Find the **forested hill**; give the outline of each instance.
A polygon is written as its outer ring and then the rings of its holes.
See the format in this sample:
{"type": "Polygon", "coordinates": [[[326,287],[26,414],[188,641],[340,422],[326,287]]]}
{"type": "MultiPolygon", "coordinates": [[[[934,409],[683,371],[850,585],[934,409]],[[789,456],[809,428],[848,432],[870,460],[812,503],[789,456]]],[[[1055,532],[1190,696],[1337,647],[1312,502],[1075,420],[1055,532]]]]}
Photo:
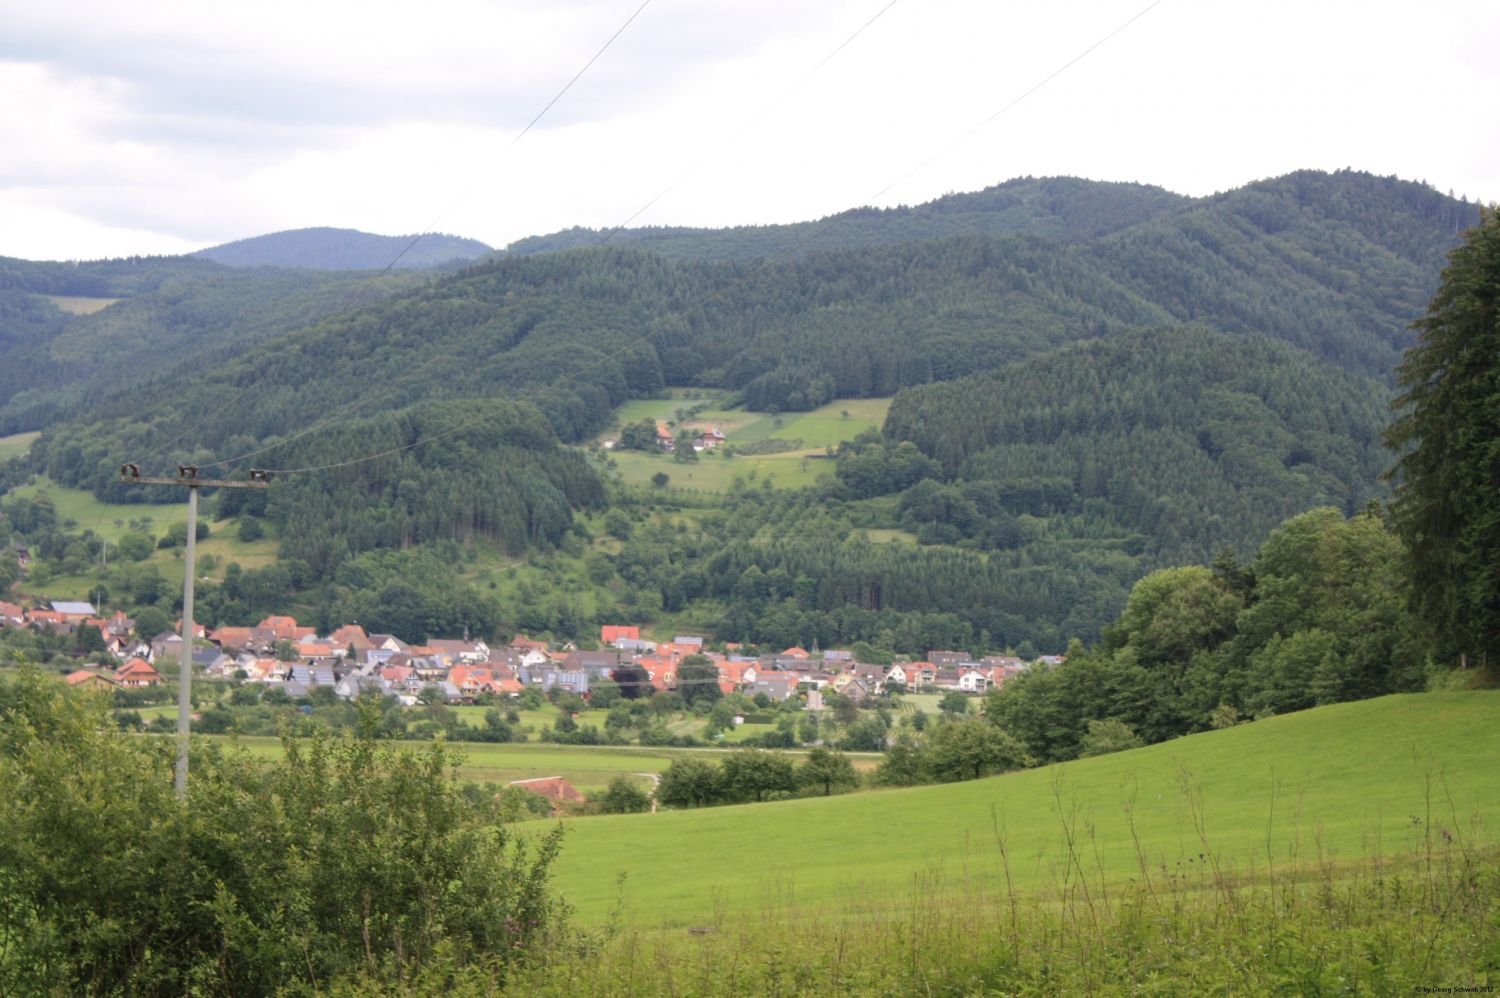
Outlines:
{"type": "Polygon", "coordinates": [[[604,426],[614,405],[674,384],[735,389],[751,408],[807,409],[836,397],[874,396],[1008,365],[1082,339],[1115,337],[1128,329],[1192,323],[1237,334],[1260,333],[1295,344],[1356,373],[1385,380],[1438,278],[1443,251],[1475,208],[1416,184],[1351,173],[1308,173],[1253,185],[1089,241],[1069,244],[1033,236],[961,237],[822,252],[770,261],[675,262],[641,250],[614,249],[497,257],[397,297],[294,331],[207,369],[169,396],[111,402],[56,436],[101,452],[102,464],[72,482],[106,487],[112,468],[104,453],[137,450],[139,427],[151,425],[157,440],[183,434],[210,456],[283,437],[315,422],[402,409],[420,400],[520,396],[538,403],[563,441],[578,440],[604,426]]]}
{"type": "MultiPolygon", "coordinates": [[[[1008,513],[1089,521],[1088,536],[1135,537],[1126,544],[1159,565],[1206,561],[1225,545],[1249,552],[1282,520],[1307,509],[1331,504],[1350,514],[1385,491],[1378,477],[1391,464],[1380,438],[1390,416],[1384,384],[1332,368],[1287,345],[1256,335],[1233,336],[1201,329],[1148,330],[1079,344],[1007,368],[902,393],[894,402],[884,429],[888,442],[910,441],[941,465],[954,482],[946,505],[943,492],[904,498],[914,528],[928,527],[936,540],[985,535],[984,517],[965,519],[964,490],[994,496],[1008,513]]],[[[841,477],[855,482],[858,462],[851,457],[841,468],[841,477]]]]}
{"type": "Polygon", "coordinates": [[[1228,331],[1268,332],[1351,370],[1386,378],[1412,340],[1407,325],[1424,312],[1449,251],[1459,244],[1459,233],[1479,222],[1479,204],[1458,201],[1422,184],[1350,171],[1303,171],[1206,198],[1170,218],[1152,220],[1077,248],[1078,258],[1168,311],[1177,321],[1202,323],[1228,331]]]}
{"type": "Polygon", "coordinates": [[[315,227],[278,232],[239,240],[198,251],[194,256],[232,267],[279,267],[327,270],[370,270],[427,268],[476,259],[494,252],[490,246],[476,240],[439,233],[429,233],[418,236],[386,236],[339,228],[315,227]]]}
{"type": "Polygon", "coordinates": [[[43,428],[116,397],[130,405],[161,395],[165,384],[176,384],[272,338],[382,297],[412,288],[428,278],[414,273],[373,276],[279,269],[235,270],[207,261],[177,257],[128,259],[71,264],[0,259],[0,345],[5,361],[0,367],[0,435],[43,428]],[[82,305],[82,311],[64,310],[67,304],[82,305]]]}
{"type": "MultiPolygon", "coordinates": [[[[1092,181],[1068,177],[1042,178],[1016,178],[978,192],[951,194],[923,204],[886,209],[858,208],[819,220],[781,225],[739,226],[722,229],[675,227],[626,228],[609,235],[609,243],[637,245],[673,259],[743,259],[941,239],[959,235],[980,236],[1033,235],[1065,243],[1089,239],[1169,213],[1191,202],[1188,198],[1149,185],[1092,181]]],[[[532,254],[596,246],[606,231],[578,227],[520,240],[508,246],[509,253],[532,254]]]]}

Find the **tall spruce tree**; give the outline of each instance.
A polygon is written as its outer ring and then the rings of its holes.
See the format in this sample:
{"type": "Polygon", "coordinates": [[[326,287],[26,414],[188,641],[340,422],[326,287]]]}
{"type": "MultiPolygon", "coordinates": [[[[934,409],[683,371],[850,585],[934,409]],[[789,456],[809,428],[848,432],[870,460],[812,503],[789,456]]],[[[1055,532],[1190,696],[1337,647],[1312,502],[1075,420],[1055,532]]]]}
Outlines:
{"type": "Polygon", "coordinates": [[[1500,668],[1500,214],[1491,209],[1454,252],[1426,316],[1413,325],[1421,336],[1398,369],[1398,415],[1385,439],[1401,455],[1391,475],[1397,479],[1395,521],[1408,546],[1415,609],[1432,634],[1438,654],[1451,663],[1461,657],[1490,671],[1500,668]]]}

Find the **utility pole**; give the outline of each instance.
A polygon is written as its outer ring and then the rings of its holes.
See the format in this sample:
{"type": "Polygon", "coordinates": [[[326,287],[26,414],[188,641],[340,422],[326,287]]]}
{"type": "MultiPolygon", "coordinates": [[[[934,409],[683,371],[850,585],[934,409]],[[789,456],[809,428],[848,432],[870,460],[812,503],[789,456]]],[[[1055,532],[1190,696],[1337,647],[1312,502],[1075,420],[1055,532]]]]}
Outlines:
{"type": "Polygon", "coordinates": [[[121,465],[120,480],[123,484],[180,486],[188,488],[188,504],[183,608],[181,624],[182,651],[179,666],[179,681],[176,766],[174,786],[178,800],[186,801],[191,702],[190,697],[190,681],[194,635],[193,608],[198,490],[202,488],[241,488],[264,489],[269,487],[270,472],[252,469],[249,481],[199,479],[197,466],[179,464],[178,479],[142,476],[136,464],[121,465]]]}

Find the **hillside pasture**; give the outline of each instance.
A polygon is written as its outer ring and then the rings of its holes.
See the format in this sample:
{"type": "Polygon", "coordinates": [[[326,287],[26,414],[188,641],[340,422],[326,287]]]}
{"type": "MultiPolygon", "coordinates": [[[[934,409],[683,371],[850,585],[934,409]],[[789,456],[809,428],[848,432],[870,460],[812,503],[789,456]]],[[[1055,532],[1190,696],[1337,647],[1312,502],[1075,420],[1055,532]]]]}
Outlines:
{"type": "MultiPolygon", "coordinates": [[[[131,521],[151,520],[141,528],[155,539],[164,535],[172,524],[185,521],[186,503],[143,503],[115,504],[101,502],[87,491],[60,486],[43,475],[34,484],[17,487],[11,495],[30,498],[43,494],[53,503],[60,525],[72,521],[76,530],[92,530],[99,536],[112,543],[132,530],[131,521]]],[[[254,542],[240,541],[237,536],[238,520],[214,521],[200,506],[200,522],[210,526],[210,536],[197,543],[198,555],[211,554],[219,560],[220,568],[213,574],[218,575],[229,561],[236,561],[244,568],[263,567],[275,562],[278,546],[277,527],[269,521],[262,521],[265,536],[254,542]]],[[[181,548],[156,550],[149,560],[167,576],[174,572],[180,576],[181,548]]],[[[74,586],[91,583],[94,575],[74,578],[58,577],[43,588],[49,591],[58,585],[74,586]]]]}
{"type": "Polygon", "coordinates": [[[100,311],[122,300],[121,298],[56,295],[41,295],[61,310],[72,315],[90,315],[100,311]]]}
{"type": "Polygon", "coordinates": [[[149,517],[152,521],[151,532],[159,537],[173,521],[185,519],[186,503],[155,504],[151,503],[113,504],[100,502],[88,491],[61,486],[45,476],[38,476],[34,483],[17,487],[9,494],[20,497],[34,498],[42,493],[52,502],[60,525],[70,520],[76,522],[76,530],[90,529],[103,538],[113,541],[130,531],[129,521],[149,517]]]}
{"type": "Polygon", "coordinates": [[[1500,719],[1500,691],[1404,695],[1323,707],[1111,755],[962,783],[763,804],[575,820],[557,867],[557,884],[585,920],[599,920],[616,900],[612,887],[618,874],[627,875],[626,899],[645,927],[698,925],[722,913],[748,913],[779,897],[805,907],[884,909],[925,879],[963,880],[993,891],[1008,875],[1017,890],[1029,891],[1067,879],[1070,866],[1085,862],[1091,878],[1117,886],[1149,869],[1166,884],[1200,874],[1204,864],[1236,874],[1311,862],[1362,862],[1371,855],[1392,855],[1428,834],[1492,842],[1500,813],[1500,742],[1491,735],[1500,719]]]}
{"type": "MultiPolygon", "coordinates": [[[[890,406],[891,399],[847,399],[834,401],[809,412],[772,415],[732,409],[708,409],[683,422],[680,429],[697,433],[712,427],[725,432],[729,451],[770,440],[801,441],[796,449],[777,453],[726,455],[722,452],[702,452],[698,461],[678,462],[668,453],[611,449],[607,458],[626,486],[650,489],[652,477],[661,471],[670,477],[667,488],[721,494],[735,488],[766,487],[785,489],[806,488],[834,472],[833,462],[827,459],[828,449],[869,429],[879,429],[890,406]]],[[[620,425],[646,418],[670,421],[676,411],[704,398],[677,398],[661,400],[632,400],[616,410],[620,425]]],[[[614,431],[600,439],[617,435],[614,431]]]]}
{"type": "Polygon", "coordinates": [[[15,457],[22,457],[29,452],[32,442],[40,435],[40,431],[33,431],[5,436],[0,436],[0,463],[15,457]]]}

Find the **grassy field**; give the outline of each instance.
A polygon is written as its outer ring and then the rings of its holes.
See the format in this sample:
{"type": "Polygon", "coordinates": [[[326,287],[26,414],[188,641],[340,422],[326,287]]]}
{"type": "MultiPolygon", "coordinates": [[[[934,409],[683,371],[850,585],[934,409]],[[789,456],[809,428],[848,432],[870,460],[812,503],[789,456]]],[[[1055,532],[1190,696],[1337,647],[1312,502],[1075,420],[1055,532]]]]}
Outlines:
{"type": "MultiPolygon", "coordinates": [[[[907,694],[902,696],[901,701],[905,713],[908,706],[913,712],[919,711],[935,715],[940,713],[939,704],[942,698],[940,694],[907,694]]],[[[980,709],[977,701],[970,709],[976,712],[980,709]]]]}
{"type": "MultiPolygon", "coordinates": [[[[610,450],[608,457],[626,485],[645,488],[658,471],[668,474],[670,488],[722,493],[737,487],[761,487],[768,481],[773,488],[802,488],[815,484],[819,477],[833,474],[832,462],[826,459],[826,449],[882,424],[891,399],[836,400],[810,412],[773,415],[737,410],[708,409],[682,423],[687,428],[700,430],[715,426],[725,432],[730,447],[741,447],[770,439],[802,441],[797,449],[773,454],[725,456],[706,452],[697,462],[677,462],[668,454],[610,450]]],[[[625,404],[616,412],[622,424],[648,418],[671,420],[675,411],[704,399],[676,398],[663,400],[636,400],[625,404]]]]}
{"type": "MultiPolygon", "coordinates": [[[[603,789],[614,776],[621,774],[662,772],[681,751],[668,749],[552,745],[535,743],[499,744],[465,743],[459,746],[463,759],[459,772],[460,778],[467,781],[500,783],[545,776],[562,776],[585,793],[603,789]]],[[[278,759],[283,751],[279,740],[273,737],[244,736],[232,740],[257,757],[278,759]]],[[[228,736],[201,736],[229,742],[228,736]]]]}
{"type": "Polygon", "coordinates": [[[1427,826],[1473,839],[1500,821],[1500,691],[1395,696],[1322,708],[1188,737],[1134,751],[965,783],[757,805],[574,820],[556,870],[558,885],[586,921],[601,919],[614,901],[616,874],[627,874],[627,900],[641,925],[684,926],[711,920],[717,912],[747,912],[778,896],[805,905],[866,905],[877,909],[927,877],[960,878],[993,887],[1002,880],[1001,843],[1018,890],[1059,881],[1071,862],[1066,835],[1071,829],[1077,852],[1103,882],[1119,884],[1140,873],[1141,859],[1165,875],[1193,873],[1200,854],[1239,870],[1396,852],[1427,826]]]}
{"type": "Polygon", "coordinates": [[[13,490],[14,496],[31,497],[44,492],[54,505],[60,524],[70,520],[77,524],[77,529],[92,529],[100,536],[112,541],[130,530],[129,521],[150,517],[152,521],[151,531],[159,535],[174,521],[184,519],[186,514],[185,504],[109,504],[101,502],[87,491],[60,486],[44,476],[39,476],[35,484],[22,486],[13,490]]]}
{"type": "MultiPolygon", "coordinates": [[[[527,742],[523,743],[463,743],[457,745],[464,758],[458,773],[463,781],[500,783],[546,776],[562,776],[586,794],[602,790],[615,775],[661,773],[677,758],[696,755],[715,756],[720,749],[662,748],[635,746],[577,746],[527,742]]],[[[276,737],[197,735],[216,741],[237,744],[259,758],[276,759],[282,755],[282,745],[276,737]]],[[[850,756],[858,769],[869,770],[880,757],[866,753],[850,756]]],[[[139,708],[144,720],[158,714],[175,717],[175,707],[139,708]]],[[[806,753],[792,751],[785,753],[795,761],[806,753]]],[[[579,719],[581,725],[591,716],[586,712],[579,719]]],[[[411,747],[420,747],[421,742],[410,742],[411,747]]],[[[468,708],[482,712],[485,708],[468,708]]]]}
{"type": "Polygon", "coordinates": [[[5,461],[11,458],[25,455],[29,450],[33,441],[40,435],[39,430],[0,437],[0,461],[5,461]]]}
{"type": "MultiPolygon", "coordinates": [[[[685,389],[667,398],[657,399],[638,399],[625,402],[615,412],[618,425],[622,426],[648,418],[663,421],[673,420],[677,411],[700,405],[711,405],[718,401],[718,396],[685,389]]],[[[616,436],[618,431],[613,430],[601,435],[601,439],[616,436]]]]}
{"type": "Polygon", "coordinates": [[[99,311],[123,299],[114,298],[54,295],[42,295],[63,311],[75,315],[88,315],[99,311]]]}
{"type": "Polygon", "coordinates": [[[670,455],[617,450],[610,453],[610,459],[625,484],[640,488],[650,487],[652,477],[659,472],[668,474],[670,488],[723,494],[734,488],[759,487],[766,481],[774,488],[802,488],[815,484],[820,475],[833,475],[833,462],[799,453],[787,453],[727,458],[721,455],[706,456],[695,462],[676,462],[670,455]]]}
{"type": "MultiPolygon", "coordinates": [[[[61,523],[74,522],[74,530],[91,530],[111,543],[132,530],[131,521],[151,520],[140,528],[154,537],[163,535],[171,525],[186,518],[186,504],[111,504],[101,502],[87,491],[60,486],[41,475],[34,484],[18,487],[13,494],[29,498],[43,493],[51,500],[61,523]]],[[[265,537],[249,543],[238,540],[236,520],[217,522],[205,516],[200,518],[210,526],[211,535],[197,544],[198,556],[213,555],[219,566],[210,572],[200,571],[200,577],[221,578],[225,566],[233,560],[246,569],[263,567],[275,562],[279,543],[275,524],[264,522],[265,537]]],[[[53,577],[44,583],[28,581],[24,588],[30,595],[52,599],[86,599],[104,575],[101,570],[81,575],[53,577]]],[[[164,578],[181,580],[183,551],[179,549],[157,549],[146,562],[157,566],[164,578]]]]}

